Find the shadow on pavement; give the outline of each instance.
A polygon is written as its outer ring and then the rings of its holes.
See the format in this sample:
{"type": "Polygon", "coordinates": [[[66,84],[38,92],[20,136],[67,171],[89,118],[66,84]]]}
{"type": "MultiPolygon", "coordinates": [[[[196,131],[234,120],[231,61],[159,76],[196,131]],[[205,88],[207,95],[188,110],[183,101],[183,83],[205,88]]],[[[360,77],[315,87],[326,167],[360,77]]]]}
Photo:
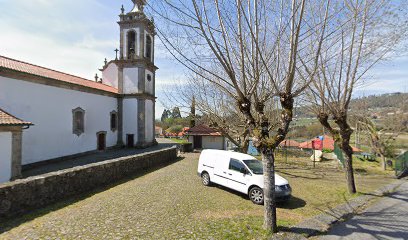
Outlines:
{"type": "Polygon", "coordinates": [[[377,212],[369,212],[363,213],[360,217],[351,219],[341,225],[341,230],[331,231],[328,236],[323,237],[323,239],[328,238],[346,238],[351,239],[353,234],[358,234],[365,237],[355,239],[363,239],[366,237],[373,237],[376,239],[408,239],[408,233],[407,228],[408,224],[408,220],[405,215],[401,215],[402,212],[388,211],[393,208],[388,208],[377,212]],[[381,219],[384,219],[384,221],[380,221],[379,215],[381,215],[381,219]]]}
{"type": "MultiPolygon", "coordinates": [[[[405,212],[400,209],[406,209],[405,205],[408,201],[408,197],[405,193],[397,192],[384,196],[383,200],[390,199],[395,203],[386,207],[381,204],[374,209],[369,209],[360,214],[355,212],[340,216],[334,210],[332,214],[326,210],[325,213],[337,219],[337,222],[324,232],[322,228],[323,223],[316,219],[312,219],[308,221],[311,224],[306,224],[303,228],[303,224],[292,227],[280,227],[280,231],[294,233],[309,236],[320,236],[320,239],[393,239],[408,239],[408,219],[405,212]]],[[[367,195],[380,196],[373,194],[364,194],[367,195]]]]}
{"type": "Polygon", "coordinates": [[[301,178],[314,180],[323,179],[324,177],[324,175],[318,172],[313,173],[316,175],[310,176],[306,176],[299,174],[297,175],[296,173],[292,172],[291,173],[284,171],[280,171],[278,172],[287,175],[285,176],[290,176],[292,178],[301,178]]]}
{"type": "MultiPolygon", "coordinates": [[[[277,206],[278,208],[289,209],[295,209],[300,208],[306,206],[306,202],[302,199],[296,197],[292,195],[290,199],[287,201],[281,202],[277,202],[277,206]]],[[[244,194],[223,186],[212,183],[210,186],[210,187],[214,187],[238,196],[246,200],[251,201],[248,196],[249,195],[244,194]]]]}

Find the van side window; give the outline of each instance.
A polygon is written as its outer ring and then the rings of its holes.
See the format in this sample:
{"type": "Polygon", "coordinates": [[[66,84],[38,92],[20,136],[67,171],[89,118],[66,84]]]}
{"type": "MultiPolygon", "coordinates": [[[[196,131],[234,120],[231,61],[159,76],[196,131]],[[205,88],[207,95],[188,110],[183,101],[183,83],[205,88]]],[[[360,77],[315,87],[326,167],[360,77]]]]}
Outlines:
{"type": "Polygon", "coordinates": [[[231,170],[238,171],[239,173],[241,168],[245,168],[245,166],[239,161],[235,159],[230,159],[229,168],[231,170]]]}

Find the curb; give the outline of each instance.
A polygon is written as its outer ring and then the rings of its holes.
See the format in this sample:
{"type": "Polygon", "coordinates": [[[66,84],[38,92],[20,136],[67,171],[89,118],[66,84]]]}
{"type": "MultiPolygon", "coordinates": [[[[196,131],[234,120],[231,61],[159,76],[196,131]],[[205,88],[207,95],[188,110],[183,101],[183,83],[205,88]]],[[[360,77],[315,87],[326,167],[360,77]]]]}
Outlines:
{"type": "MultiPolygon", "coordinates": [[[[366,208],[369,203],[377,197],[381,197],[393,192],[405,181],[401,180],[397,180],[389,184],[384,186],[380,188],[368,195],[360,196],[352,199],[348,202],[340,205],[332,209],[326,210],[324,211],[326,212],[306,220],[290,228],[291,233],[287,235],[288,239],[305,239],[309,237],[318,235],[328,231],[332,225],[338,222],[346,221],[366,208]]],[[[284,239],[279,237],[275,239],[284,239]]]]}

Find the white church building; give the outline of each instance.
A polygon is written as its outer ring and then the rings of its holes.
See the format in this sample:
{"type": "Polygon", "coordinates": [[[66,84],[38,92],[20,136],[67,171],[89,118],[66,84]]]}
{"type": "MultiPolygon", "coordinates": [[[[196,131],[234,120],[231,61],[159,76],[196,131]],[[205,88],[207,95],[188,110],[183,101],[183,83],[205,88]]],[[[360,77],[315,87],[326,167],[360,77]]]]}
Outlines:
{"type": "Polygon", "coordinates": [[[57,161],[64,158],[119,147],[147,147],[157,144],[154,137],[155,95],[155,72],[157,68],[154,64],[154,48],[155,32],[154,23],[147,18],[143,10],[145,4],[145,0],[133,0],[135,6],[129,13],[125,13],[123,7],[119,22],[120,30],[120,47],[117,52],[117,59],[105,63],[102,69],[102,79],[88,80],[75,76],[6,57],[0,55],[0,183],[21,177],[22,166],[32,166],[45,161],[57,161]]]}

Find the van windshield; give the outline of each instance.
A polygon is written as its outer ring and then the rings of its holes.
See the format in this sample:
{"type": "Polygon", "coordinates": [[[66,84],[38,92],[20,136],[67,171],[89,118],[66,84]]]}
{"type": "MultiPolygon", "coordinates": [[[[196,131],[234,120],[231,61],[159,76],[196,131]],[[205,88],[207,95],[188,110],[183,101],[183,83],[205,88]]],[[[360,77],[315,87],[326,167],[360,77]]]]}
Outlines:
{"type": "Polygon", "coordinates": [[[243,160],[243,161],[254,174],[263,174],[263,167],[261,161],[253,159],[251,160],[243,160]]]}

